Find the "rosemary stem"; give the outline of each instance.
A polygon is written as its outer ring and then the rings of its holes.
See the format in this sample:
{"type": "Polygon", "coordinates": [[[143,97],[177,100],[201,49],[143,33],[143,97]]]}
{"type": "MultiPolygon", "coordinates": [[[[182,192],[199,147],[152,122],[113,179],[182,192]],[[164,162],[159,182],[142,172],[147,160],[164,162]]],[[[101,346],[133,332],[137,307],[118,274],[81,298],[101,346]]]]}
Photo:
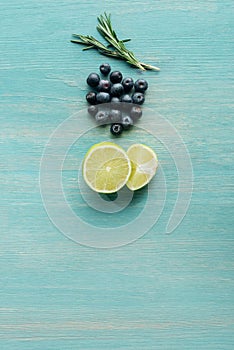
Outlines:
{"type": "Polygon", "coordinates": [[[132,51],[128,50],[124,43],[130,40],[130,39],[119,40],[119,39],[116,33],[113,29],[111,21],[111,15],[106,13],[105,13],[97,18],[98,21],[97,30],[108,43],[108,45],[106,46],[92,36],[88,36],[73,34],[73,36],[77,40],[72,40],[70,42],[85,45],[87,46],[83,50],[83,51],[91,49],[97,49],[101,54],[117,58],[124,60],[131,65],[140,69],[144,71],[145,69],[159,71],[160,69],[155,66],[141,62],[136,58],[132,51]]]}

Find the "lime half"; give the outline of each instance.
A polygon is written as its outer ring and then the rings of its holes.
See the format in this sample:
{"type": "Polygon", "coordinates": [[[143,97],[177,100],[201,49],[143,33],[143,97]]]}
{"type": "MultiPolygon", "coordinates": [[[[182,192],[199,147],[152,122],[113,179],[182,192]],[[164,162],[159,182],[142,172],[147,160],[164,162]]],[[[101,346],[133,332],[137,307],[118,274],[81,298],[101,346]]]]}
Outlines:
{"type": "Polygon", "coordinates": [[[114,143],[110,142],[103,142],[94,145],[90,148],[85,156],[83,163],[83,175],[84,179],[89,187],[93,190],[97,192],[104,193],[112,193],[117,191],[121,189],[127,182],[131,173],[131,163],[127,155],[123,149],[118,145],[114,143]]]}
{"type": "Polygon", "coordinates": [[[149,147],[145,145],[141,144],[134,144],[128,149],[127,154],[131,162],[132,171],[127,183],[127,187],[131,190],[137,190],[143,187],[148,184],[155,174],[158,166],[158,161],[156,153],[149,147]]]}

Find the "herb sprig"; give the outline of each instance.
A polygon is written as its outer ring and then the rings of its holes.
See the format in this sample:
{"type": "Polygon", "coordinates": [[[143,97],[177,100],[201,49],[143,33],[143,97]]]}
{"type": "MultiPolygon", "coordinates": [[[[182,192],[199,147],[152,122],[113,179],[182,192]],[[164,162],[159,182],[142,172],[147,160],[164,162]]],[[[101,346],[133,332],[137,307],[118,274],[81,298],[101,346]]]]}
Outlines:
{"type": "Polygon", "coordinates": [[[79,44],[87,46],[82,50],[97,49],[101,54],[124,60],[131,65],[138,68],[142,70],[152,70],[159,71],[159,68],[139,61],[135,56],[133,52],[127,49],[124,43],[132,40],[130,39],[120,40],[117,35],[112,26],[111,18],[111,14],[104,13],[104,15],[100,15],[97,19],[98,20],[98,24],[96,28],[101,35],[109,44],[105,45],[95,38],[89,35],[85,36],[86,35],[73,34],[74,39],[70,42],[79,44]]]}

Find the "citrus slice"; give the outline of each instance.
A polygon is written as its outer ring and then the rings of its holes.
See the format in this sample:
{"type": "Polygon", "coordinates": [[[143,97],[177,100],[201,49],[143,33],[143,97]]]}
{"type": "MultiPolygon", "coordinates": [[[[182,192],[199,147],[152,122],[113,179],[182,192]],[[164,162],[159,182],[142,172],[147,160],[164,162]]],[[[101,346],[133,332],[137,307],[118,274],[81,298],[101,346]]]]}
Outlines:
{"type": "Polygon", "coordinates": [[[103,142],[96,144],[89,149],[84,159],[83,164],[83,176],[88,186],[92,189],[97,192],[104,193],[111,193],[115,192],[119,190],[125,185],[128,180],[131,173],[131,164],[129,159],[125,151],[118,145],[114,143],[110,142],[103,142]]]}
{"type": "Polygon", "coordinates": [[[126,186],[131,190],[137,190],[143,187],[148,184],[155,174],[157,169],[158,163],[157,155],[155,153],[151,148],[145,145],[141,144],[134,144],[128,149],[127,154],[131,162],[132,171],[126,186]]]}

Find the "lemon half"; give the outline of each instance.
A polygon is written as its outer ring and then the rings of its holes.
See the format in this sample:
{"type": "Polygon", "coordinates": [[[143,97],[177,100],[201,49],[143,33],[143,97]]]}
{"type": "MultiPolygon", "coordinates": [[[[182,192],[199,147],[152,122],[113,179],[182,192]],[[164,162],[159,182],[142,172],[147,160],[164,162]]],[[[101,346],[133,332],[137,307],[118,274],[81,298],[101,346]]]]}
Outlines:
{"type": "Polygon", "coordinates": [[[89,187],[93,190],[100,193],[112,193],[117,191],[121,189],[127,182],[130,176],[131,172],[131,163],[125,151],[118,145],[114,143],[110,142],[100,142],[102,143],[96,144],[89,149],[84,159],[83,164],[83,175],[84,179],[89,187]]]}
{"type": "Polygon", "coordinates": [[[131,166],[132,170],[129,178],[126,185],[131,190],[137,190],[143,187],[148,184],[155,174],[158,166],[158,161],[156,153],[149,147],[143,144],[134,144],[128,149],[127,154],[131,162],[131,166]]]}

